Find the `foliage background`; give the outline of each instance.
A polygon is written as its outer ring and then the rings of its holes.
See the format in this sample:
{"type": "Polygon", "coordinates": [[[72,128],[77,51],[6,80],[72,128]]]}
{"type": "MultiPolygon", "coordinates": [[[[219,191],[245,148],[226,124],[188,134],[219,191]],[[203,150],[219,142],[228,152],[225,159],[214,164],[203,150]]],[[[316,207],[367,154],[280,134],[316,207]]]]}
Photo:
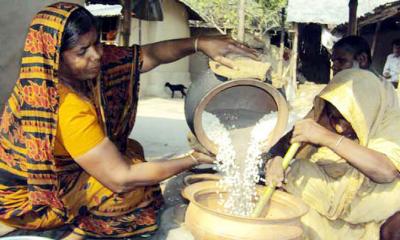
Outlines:
{"type": "MultiPolygon", "coordinates": [[[[235,33],[237,32],[238,14],[238,8],[240,0],[180,0],[189,6],[198,13],[199,13],[204,20],[218,29],[222,34],[226,34],[228,29],[231,29],[235,33]]],[[[246,0],[245,11],[245,24],[246,32],[258,35],[263,35],[269,30],[280,26],[280,10],[287,5],[287,0],[246,0]]]]}

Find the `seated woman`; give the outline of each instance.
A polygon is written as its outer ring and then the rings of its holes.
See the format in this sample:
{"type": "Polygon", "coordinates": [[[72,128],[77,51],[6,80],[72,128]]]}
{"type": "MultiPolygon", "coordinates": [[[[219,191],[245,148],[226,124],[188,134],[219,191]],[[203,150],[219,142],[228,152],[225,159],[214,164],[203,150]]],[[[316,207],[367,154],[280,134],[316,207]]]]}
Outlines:
{"type": "MultiPolygon", "coordinates": [[[[348,69],[337,73],[330,83],[316,98],[314,104],[314,117],[296,122],[292,135],[291,142],[299,142],[303,143],[302,147],[295,157],[296,161],[291,166],[291,170],[287,173],[286,182],[283,186],[288,192],[302,199],[310,208],[309,212],[302,218],[305,234],[308,239],[318,240],[343,239],[379,239],[379,232],[381,224],[394,213],[400,209],[398,198],[400,191],[399,171],[400,167],[400,123],[400,108],[388,108],[384,85],[372,72],[364,70],[348,69]]],[[[283,178],[282,163],[282,157],[276,157],[267,164],[266,175],[267,182],[281,182],[283,178]]]]}
{"type": "Polygon", "coordinates": [[[143,150],[139,144],[127,139],[134,125],[138,95],[140,73],[148,71],[161,64],[174,61],[199,50],[216,60],[224,61],[223,56],[228,53],[240,53],[254,57],[254,53],[242,45],[226,37],[206,37],[172,40],[142,46],[125,47],[101,46],[94,17],[81,6],[68,3],[56,3],[38,13],[33,20],[26,39],[19,78],[7,103],[0,122],[0,222],[15,228],[32,229],[51,229],[67,224],[72,226],[73,232],[65,239],[81,239],[87,236],[103,238],[114,237],[125,237],[152,232],[157,229],[157,216],[163,201],[157,183],[199,163],[210,163],[213,159],[199,152],[177,159],[157,162],[144,162],[143,150]]]}

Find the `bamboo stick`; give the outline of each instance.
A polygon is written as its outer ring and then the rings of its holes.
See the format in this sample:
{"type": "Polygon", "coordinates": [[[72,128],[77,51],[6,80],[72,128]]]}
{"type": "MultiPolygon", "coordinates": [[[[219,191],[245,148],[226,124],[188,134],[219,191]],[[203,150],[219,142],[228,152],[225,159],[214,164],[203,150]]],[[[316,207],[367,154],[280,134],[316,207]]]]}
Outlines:
{"type": "MultiPolygon", "coordinates": [[[[269,186],[266,186],[264,191],[260,197],[259,201],[258,201],[254,210],[251,216],[251,217],[255,218],[260,217],[261,214],[264,208],[268,203],[276,187],[276,184],[273,184],[269,186]]],[[[283,159],[282,166],[284,170],[286,170],[290,163],[300,146],[300,143],[295,143],[290,146],[290,147],[285,155],[283,159]]]]}

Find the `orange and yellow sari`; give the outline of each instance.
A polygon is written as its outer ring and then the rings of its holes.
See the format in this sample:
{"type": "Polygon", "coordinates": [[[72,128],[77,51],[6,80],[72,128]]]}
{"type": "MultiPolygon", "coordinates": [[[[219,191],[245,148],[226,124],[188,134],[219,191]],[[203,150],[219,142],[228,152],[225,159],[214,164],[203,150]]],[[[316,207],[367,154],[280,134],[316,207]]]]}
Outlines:
{"type": "MultiPolygon", "coordinates": [[[[60,59],[59,49],[65,24],[70,14],[79,7],[69,3],[57,3],[46,8],[35,16],[29,29],[25,44],[19,78],[1,116],[0,129],[0,221],[10,226],[28,229],[50,229],[66,224],[71,225],[75,233],[97,237],[125,237],[154,231],[157,227],[157,216],[162,203],[161,193],[158,186],[139,188],[131,192],[120,194],[113,193],[79,167],[70,155],[57,155],[55,148],[59,118],[60,96],[60,86],[57,76],[60,59]]],[[[128,141],[128,136],[134,126],[139,86],[139,70],[141,66],[140,47],[122,48],[111,46],[105,46],[100,77],[87,86],[93,91],[92,102],[105,134],[114,142],[126,158],[133,158],[133,162],[143,161],[143,153],[137,150],[137,146],[128,141]]]]}

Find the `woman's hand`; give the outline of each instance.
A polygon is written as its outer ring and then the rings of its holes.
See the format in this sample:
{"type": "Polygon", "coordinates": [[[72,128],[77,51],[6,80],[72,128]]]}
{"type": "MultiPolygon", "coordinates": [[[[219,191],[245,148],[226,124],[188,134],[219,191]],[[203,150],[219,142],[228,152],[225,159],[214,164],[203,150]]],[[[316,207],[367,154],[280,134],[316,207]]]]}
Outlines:
{"type": "Polygon", "coordinates": [[[207,155],[212,155],[205,147],[201,145],[199,141],[197,139],[192,132],[189,132],[187,135],[187,140],[189,145],[194,151],[203,153],[207,155]]]}
{"type": "Polygon", "coordinates": [[[193,149],[193,152],[191,154],[199,163],[212,164],[215,160],[215,156],[206,149],[200,144],[195,136],[190,132],[189,132],[187,136],[187,139],[191,148],[193,149]]]}
{"type": "Polygon", "coordinates": [[[300,120],[295,124],[293,133],[291,143],[300,142],[298,143],[306,142],[319,145],[327,146],[333,139],[337,139],[337,135],[333,132],[322,126],[313,119],[309,118],[309,119],[300,120]]]}
{"type": "Polygon", "coordinates": [[[200,163],[198,164],[213,164],[214,160],[215,162],[215,157],[210,154],[206,154],[198,151],[194,151],[194,152],[190,154],[200,163]]]}
{"type": "Polygon", "coordinates": [[[267,163],[265,167],[265,176],[266,184],[270,186],[274,184],[275,184],[276,187],[281,187],[284,180],[285,173],[284,172],[282,165],[283,160],[282,157],[278,156],[271,159],[270,159],[267,163]]]}
{"type": "Polygon", "coordinates": [[[198,38],[198,49],[211,58],[215,61],[227,66],[228,67],[233,68],[234,66],[233,61],[225,57],[228,54],[237,54],[242,55],[246,57],[249,57],[255,60],[259,60],[257,52],[253,49],[251,49],[227,36],[203,36],[198,38]]]}

